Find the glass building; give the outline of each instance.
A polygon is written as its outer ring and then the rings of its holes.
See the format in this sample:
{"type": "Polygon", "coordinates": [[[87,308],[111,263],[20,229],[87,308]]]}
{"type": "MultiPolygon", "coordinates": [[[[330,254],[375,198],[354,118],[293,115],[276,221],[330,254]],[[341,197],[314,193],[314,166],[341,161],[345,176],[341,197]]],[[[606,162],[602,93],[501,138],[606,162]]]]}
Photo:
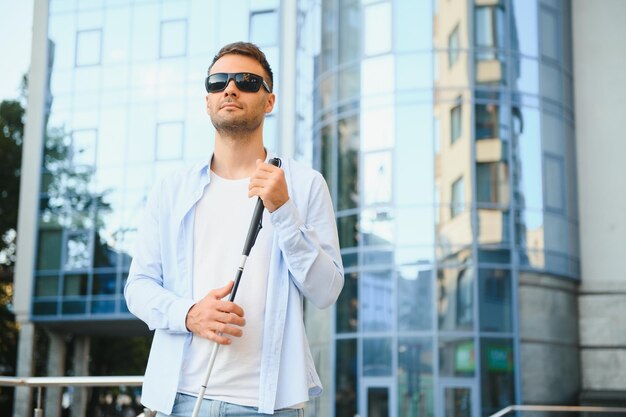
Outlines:
{"type": "MultiPolygon", "coordinates": [[[[594,315],[578,309],[578,289],[581,277],[574,117],[572,15],[576,6],[564,0],[164,0],[48,0],[36,5],[25,155],[34,167],[23,172],[22,185],[30,199],[22,199],[16,280],[16,312],[20,326],[20,375],[33,375],[34,326],[52,334],[95,335],[146,335],[146,327],[128,313],[122,295],[144,199],[156,178],[211,154],[213,129],[205,112],[203,81],[213,55],[224,43],[250,39],[265,51],[274,70],[278,104],[265,123],[266,147],[311,164],[325,175],[334,201],[345,272],[345,287],[335,308],[321,311],[309,306],[305,310],[308,338],[326,393],[307,407],[308,416],[484,417],[510,404],[547,403],[578,404],[582,390],[594,391],[581,378],[599,348],[579,334],[580,318],[594,315]]],[[[27,415],[28,393],[17,390],[15,415],[27,415]]],[[[57,416],[61,397],[50,390],[46,415],[57,416]]],[[[49,359],[67,354],[58,343],[50,346],[49,359]]],[[[72,349],[88,355],[88,345],[72,349]]]]}
{"type": "Polygon", "coordinates": [[[333,317],[310,312],[310,322],[334,321],[327,333],[316,332],[319,361],[324,362],[323,345],[334,375],[325,381],[332,386],[334,399],[318,405],[324,414],[339,417],[366,416],[487,416],[506,406],[523,402],[522,379],[537,377],[520,372],[520,357],[526,348],[520,341],[520,316],[531,310],[519,282],[545,279],[574,284],[579,278],[578,229],[575,174],[570,17],[568,1],[492,0],[379,1],[325,0],[315,3],[299,1],[297,136],[313,144],[313,163],[326,175],[335,204],[347,281],[333,317]]]}

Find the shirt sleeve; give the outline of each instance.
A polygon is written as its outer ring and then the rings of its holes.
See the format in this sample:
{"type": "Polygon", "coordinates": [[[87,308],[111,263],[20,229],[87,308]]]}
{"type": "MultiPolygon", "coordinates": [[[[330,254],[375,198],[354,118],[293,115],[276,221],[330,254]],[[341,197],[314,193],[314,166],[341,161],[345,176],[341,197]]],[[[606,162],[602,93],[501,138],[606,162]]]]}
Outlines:
{"type": "Polygon", "coordinates": [[[308,202],[307,218],[303,219],[298,209],[291,198],[278,209],[271,213],[270,220],[278,235],[279,246],[295,284],[306,298],[319,308],[326,308],[335,303],[343,286],[344,280],[343,268],[340,255],[336,223],[329,191],[325,181],[321,175],[317,174],[313,182],[308,202]]]}
{"type": "Polygon", "coordinates": [[[130,312],[146,323],[151,330],[159,329],[173,333],[188,333],[185,323],[187,313],[194,303],[192,299],[181,297],[164,287],[163,271],[161,253],[161,228],[159,212],[159,199],[163,183],[154,187],[147,201],[143,218],[138,230],[137,242],[128,277],[124,290],[125,298],[130,312]]]}

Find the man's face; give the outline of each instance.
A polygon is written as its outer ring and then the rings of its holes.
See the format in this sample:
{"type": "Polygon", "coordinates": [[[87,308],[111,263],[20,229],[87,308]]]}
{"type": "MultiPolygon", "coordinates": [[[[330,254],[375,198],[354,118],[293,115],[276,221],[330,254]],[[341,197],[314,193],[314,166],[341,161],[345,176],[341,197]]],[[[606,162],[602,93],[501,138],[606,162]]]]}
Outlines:
{"type": "MultiPolygon", "coordinates": [[[[236,86],[234,80],[230,80],[225,90],[214,93],[207,93],[206,98],[207,113],[210,117],[213,124],[218,132],[237,136],[254,131],[262,125],[265,114],[272,111],[275,99],[275,95],[262,88],[257,92],[242,92],[236,86]]],[[[221,57],[211,68],[210,74],[248,72],[262,76],[268,82],[267,76],[260,63],[252,58],[242,55],[229,54],[221,57]]]]}

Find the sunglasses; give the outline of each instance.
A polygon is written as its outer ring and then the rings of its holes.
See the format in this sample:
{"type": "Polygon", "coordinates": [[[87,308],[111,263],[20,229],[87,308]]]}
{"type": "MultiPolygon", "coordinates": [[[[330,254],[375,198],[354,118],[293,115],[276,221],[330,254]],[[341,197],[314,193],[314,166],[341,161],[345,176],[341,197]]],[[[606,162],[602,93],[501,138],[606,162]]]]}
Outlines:
{"type": "Polygon", "coordinates": [[[225,90],[230,80],[234,80],[237,88],[243,92],[258,92],[262,85],[270,94],[271,91],[268,85],[262,77],[253,73],[243,72],[238,73],[216,73],[208,76],[205,81],[205,86],[208,93],[215,93],[225,90]]]}

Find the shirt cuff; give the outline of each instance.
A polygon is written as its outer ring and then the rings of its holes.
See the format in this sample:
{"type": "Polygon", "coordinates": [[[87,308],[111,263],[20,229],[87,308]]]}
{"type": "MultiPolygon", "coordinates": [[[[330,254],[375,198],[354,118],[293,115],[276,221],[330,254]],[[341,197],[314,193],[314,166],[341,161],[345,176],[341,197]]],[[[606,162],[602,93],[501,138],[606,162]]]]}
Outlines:
{"type": "Polygon", "coordinates": [[[186,326],[186,320],[187,314],[191,308],[195,303],[195,301],[191,299],[181,298],[176,302],[172,305],[171,309],[172,325],[171,330],[175,332],[186,333],[190,333],[186,326]]]}

